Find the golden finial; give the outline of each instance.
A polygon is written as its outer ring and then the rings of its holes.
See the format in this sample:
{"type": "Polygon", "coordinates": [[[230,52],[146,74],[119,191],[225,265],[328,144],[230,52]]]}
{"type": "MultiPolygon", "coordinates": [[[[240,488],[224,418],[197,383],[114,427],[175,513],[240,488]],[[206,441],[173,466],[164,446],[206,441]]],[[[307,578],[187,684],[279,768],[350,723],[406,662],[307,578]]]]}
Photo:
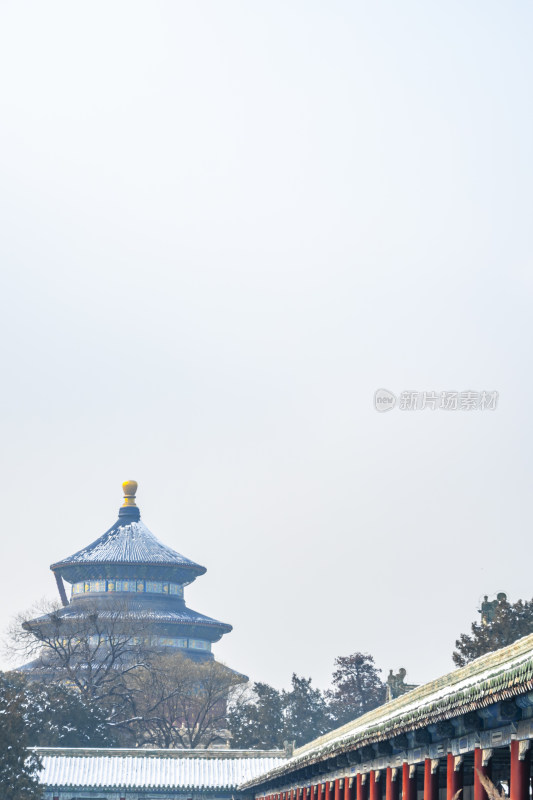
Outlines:
{"type": "Polygon", "coordinates": [[[127,507],[136,506],[135,497],[138,485],[136,481],[132,480],[129,480],[122,483],[123,490],[124,494],[124,500],[123,507],[127,507]]]}

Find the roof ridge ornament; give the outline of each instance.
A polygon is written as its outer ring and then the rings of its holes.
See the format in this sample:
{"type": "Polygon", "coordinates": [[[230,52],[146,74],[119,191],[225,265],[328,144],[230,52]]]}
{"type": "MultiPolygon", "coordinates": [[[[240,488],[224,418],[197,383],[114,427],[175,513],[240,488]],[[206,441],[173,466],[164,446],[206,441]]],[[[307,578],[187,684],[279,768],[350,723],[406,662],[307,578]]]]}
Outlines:
{"type": "Polygon", "coordinates": [[[135,501],[138,484],[135,480],[127,480],[122,483],[122,486],[124,494],[124,501],[121,507],[136,507],[136,503],[135,501]]]}

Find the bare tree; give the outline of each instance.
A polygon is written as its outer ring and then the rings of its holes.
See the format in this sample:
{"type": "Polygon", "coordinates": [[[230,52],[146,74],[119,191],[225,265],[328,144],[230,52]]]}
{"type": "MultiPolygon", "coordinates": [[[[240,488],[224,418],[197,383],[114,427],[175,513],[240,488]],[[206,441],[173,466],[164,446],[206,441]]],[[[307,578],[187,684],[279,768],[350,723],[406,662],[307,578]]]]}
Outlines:
{"type": "Polygon", "coordinates": [[[490,800],[507,800],[507,796],[502,786],[497,787],[481,770],[476,768],[476,772],[480,782],[490,800]]]}
{"type": "Polygon", "coordinates": [[[150,646],[150,639],[147,624],[133,615],[125,602],[119,601],[104,608],[93,602],[87,602],[70,613],[56,604],[41,604],[39,616],[24,613],[16,619],[10,631],[10,642],[12,654],[22,660],[30,660],[25,669],[44,682],[61,682],[77,689],[87,704],[98,702],[99,706],[105,703],[111,713],[110,724],[114,715],[113,708],[116,703],[123,703],[126,694],[125,677],[131,671],[150,668],[150,660],[156,653],[150,646]]]}
{"type": "Polygon", "coordinates": [[[38,617],[33,612],[20,615],[13,624],[10,634],[12,655],[31,662],[24,667],[36,679],[44,683],[61,683],[77,690],[86,705],[106,710],[107,722],[124,743],[138,746],[179,747],[187,748],[208,747],[225,733],[228,695],[246,679],[214,660],[198,663],[180,654],[155,646],[150,621],[140,618],[123,600],[103,606],[87,601],[72,610],[53,604],[41,604],[38,617]]]}
{"type": "Polygon", "coordinates": [[[227,736],[227,709],[228,699],[247,679],[215,661],[197,663],[179,654],[170,654],[158,657],[152,664],[150,670],[139,669],[131,672],[125,679],[133,700],[133,716],[136,722],[130,723],[137,745],[150,745],[160,747],[182,747],[188,749],[208,747],[218,739],[227,736]]]}

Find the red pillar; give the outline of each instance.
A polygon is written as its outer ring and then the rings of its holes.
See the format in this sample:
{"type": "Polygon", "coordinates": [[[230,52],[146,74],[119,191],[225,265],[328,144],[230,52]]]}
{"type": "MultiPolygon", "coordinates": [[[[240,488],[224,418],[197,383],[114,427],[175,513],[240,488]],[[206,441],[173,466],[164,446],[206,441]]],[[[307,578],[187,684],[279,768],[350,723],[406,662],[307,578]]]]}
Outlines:
{"type": "Polygon", "coordinates": [[[432,773],[432,760],[426,757],[424,765],[424,800],[438,800],[438,768],[432,773]]]}
{"type": "Polygon", "coordinates": [[[491,765],[483,766],[483,751],[479,748],[475,748],[474,753],[474,800],[488,800],[488,796],[479,779],[479,772],[489,778],[491,777],[491,765]]]}
{"type": "Polygon", "coordinates": [[[356,800],[367,800],[367,788],[368,784],[367,782],[363,783],[363,774],[358,773],[356,779],[356,800]]]}
{"type": "Polygon", "coordinates": [[[447,800],[453,800],[458,791],[463,789],[463,766],[462,761],[457,771],[455,768],[455,758],[452,753],[448,753],[447,760],[447,800]]]}
{"type": "Polygon", "coordinates": [[[336,779],[334,783],[334,800],[340,800],[340,779],[336,779]]]}
{"type": "Polygon", "coordinates": [[[529,796],[529,781],[531,765],[531,752],[529,748],[525,749],[527,743],[514,740],[511,742],[510,775],[510,800],[528,800],[529,796]]]}
{"type": "Polygon", "coordinates": [[[308,792],[308,791],[307,787],[304,787],[302,791],[302,800],[307,800],[308,792]]]}
{"type": "Polygon", "coordinates": [[[350,779],[347,775],[344,779],[344,785],[343,800],[351,800],[350,795],[350,779]]]}
{"type": "Polygon", "coordinates": [[[398,800],[399,796],[399,783],[397,773],[393,776],[393,769],[394,768],[388,767],[386,773],[386,800],[398,800]],[[393,777],[395,777],[394,781],[393,777]]]}
{"type": "Polygon", "coordinates": [[[376,775],[374,770],[371,769],[369,779],[370,780],[369,787],[369,800],[380,800],[380,791],[379,780],[376,779],[376,775]]]}
{"type": "Polygon", "coordinates": [[[323,787],[321,783],[318,783],[316,787],[316,800],[322,800],[322,791],[323,787]]]}
{"type": "Polygon", "coordinates": [[[331,781],[327,780],[324,785],[324,800],[331,800],[330,797],[330,782],[331,781]]]}
{"type": "Polygon", "coordinates": [[[416,793],[417,793],[416,784],[416,776],[410,777],[410,765],[404,761],[402,768],[402,800],[417,800],[416,793]]]}

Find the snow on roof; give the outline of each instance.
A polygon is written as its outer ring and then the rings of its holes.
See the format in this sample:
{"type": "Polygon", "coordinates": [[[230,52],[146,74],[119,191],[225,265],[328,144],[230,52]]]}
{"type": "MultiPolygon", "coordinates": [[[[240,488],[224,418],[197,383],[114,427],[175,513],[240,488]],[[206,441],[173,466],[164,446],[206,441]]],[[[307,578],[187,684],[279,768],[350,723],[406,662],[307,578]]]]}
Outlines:
{"type": "MultiPolygon", "coordinates": [[[[137,619],[169,624],[191,625],[202,626],[219,629],[228,632],[232,631],[232,626],[178,604],[172,604],[173,598],[164,598],[165,605],[157,603],[157,599],[149,598],[151,605],[146,604],[146,594],[140,597],[134,596],[124,598],[122,606],[118,603],[110,607],[103,605],[97,610],[101,619],[114,619],[119,611],[125,619],[137,619]]],[[[78,604],[71,604],[57,611],[57,615],[67,620],[74,620],[78,618],[86,618],[87,610],[85,606],[78,604]]]]}
{"type": "Polygon", "coordinates": [[[35,748],[43,763],[40,779],[40,784],[57,789],[69,787],[76,788],[145,788],[154,789],[173,788],[203,790],[235,790],[238,785],[282,764],[286,758],[283,751],[257,751],[256,755],[249,755],[250,751],[203,751],[201,756],[197,755],[198,751],[164,750],[77,749],[35,748]]]}
{"type": "Polygon", "coordinates": [[[533,659],[533,634],[508,647],[481,657],[464,667],[447,674],[441,678],[419,687],[334,731],[319,738],[295,751],[295,756],[307,752],[318,744],[329,744],[342,740],[347,734],[351,735],[417,712],[417,717],[434,710],[445,702],[449,708],[451,700],[458,699],[460,706],[467,697],[468,690],[472,690],[488,681],[494,676],[513,671],[523,663],[531,663],[533,659]]]}
{"type": "Polygon", "coordinates": [[[499,695],[512,696],[531,690],[533,683],[533,633],[506,647],[478,658],[469,664],[425,685],[418,687],[382,706],[314,740],[295,750],[293,757],[259,780],[251,779],[243,784],[241,789],[267,782],[272,778],[292,771],[310,763],[314,763],[334,754],[356,749],[367,743],[383,740],[406,730],[411,730],[439,720],[453,717],[470,710],[500,699],[499,695]]]}
{"type": "Polygon", "coordinates": [[[199,565],[165,545],[156,538],[141,520],[124,522],[119,519],[116,524],[94,542],[70,556],[52,565],[51,570],[71,564],[140,564],[177,565],[183,567],[191,567],[201,574],[207,570],[199,565]]]}

